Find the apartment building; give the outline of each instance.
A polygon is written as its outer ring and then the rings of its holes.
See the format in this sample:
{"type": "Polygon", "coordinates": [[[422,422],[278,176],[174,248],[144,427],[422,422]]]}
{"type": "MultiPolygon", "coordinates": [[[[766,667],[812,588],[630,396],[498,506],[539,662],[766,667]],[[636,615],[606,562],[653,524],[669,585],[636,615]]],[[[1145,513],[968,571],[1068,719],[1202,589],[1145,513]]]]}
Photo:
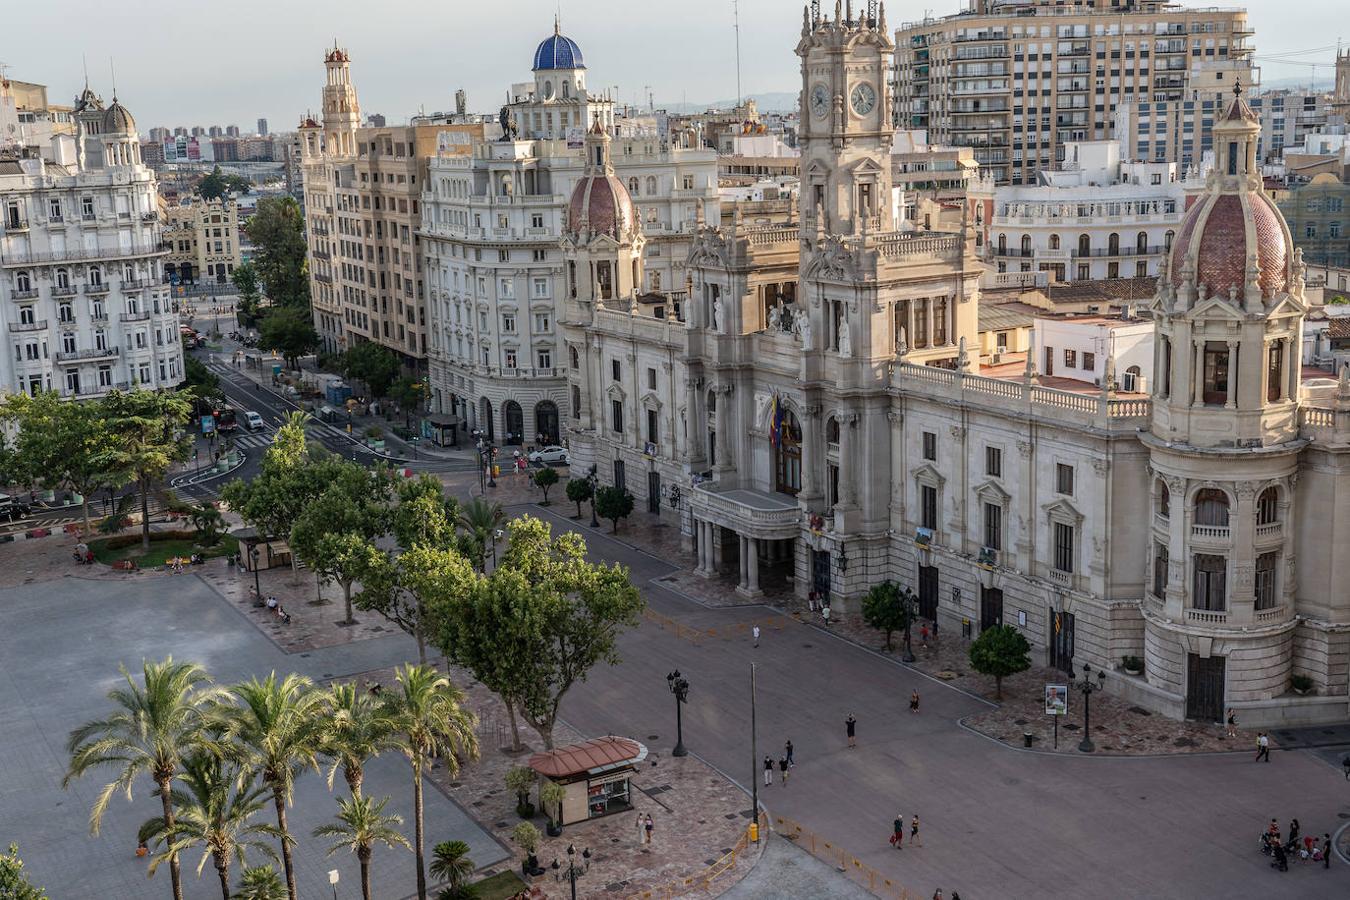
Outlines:
{"type": "MultiPolygon", "coordinates": [[[[1111,139],[1118,105],[1216,100],[1238,79],[1245,85],[1252,83],[1250,31],[1245,10],[1186,7],[1161,0],[1119,0],[1108,5],[1089,0],[974,0],[970,12],[905,24],[896,31],[895,121],[898,126],[928,129],[934,142],[974,148],[977,161],[999,182],[1034,185],[1037,173],[1062,160],[1065,142],[1111,139]]],[[[1200,142],[1212,123],[1198,118],[1186,123],[1185,141],[1200,142]]]]}
{"type": "Polygon", "coordinates": [[[170,251],[164,260],[165,279],[177,284],[195,284],[199,282],[226,284],[242,261],[239,228],[238,205],[233,199],[204,200],[197,197],[188,197],[181,205],[164,206],[164,240],[170,251]]]}

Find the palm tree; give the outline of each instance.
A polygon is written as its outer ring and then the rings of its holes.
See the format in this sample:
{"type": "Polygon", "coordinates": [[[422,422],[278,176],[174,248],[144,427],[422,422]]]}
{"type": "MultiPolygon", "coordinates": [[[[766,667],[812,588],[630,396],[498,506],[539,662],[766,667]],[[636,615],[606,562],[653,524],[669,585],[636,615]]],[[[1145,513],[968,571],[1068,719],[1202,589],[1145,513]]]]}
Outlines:
{"type": "Polygon", "coordinates": [[[484,569],[486,562],[486,551],[490,543],[495,542],[495,532],[506,517],[500,504],[478,497],[461,506],[459,514],[459,525],[466,531],[473,542],[479,569],[484,569]]]}
{"type": "Polygon", "coordinates": [[[372,900],[370,866],[375,843],[382,843],[392,848],[399,846],[411,849],[405,837],[395,829],[403,823],[399,815],[387,815],[383,813],[389,797],[375,801],[371,798],[354,797],[349,801],[339,797],[337,801],[340,808],[337,818],[339,823],[320,826],[313,830],[314,837],[338,837],[327,853],[331,855],[346,848],[356,854],[361,868],[362,893],[364,900],[372,900]]]}
{"type": "MultiPolygon", "coordinates": [[[[107,718],[91,722],[71,732],[67,749],[71,756],[69,769],[63,780],[63,788],[98,766],[111,765],[121,768],[117,777],[100,791],[90,813],[91,832],[97,834],[111,797],[121,789],[131,801],[133,784],[141,774],[149,774],[160,790],[165,828],[174,829],[175,819],[170,785],[178,773],[183,758],[203,741],[206,706],[222,694],[202,667],[193,663],[175,663],[171,655],[161,663],[143,662],[143,686],[137,684],[125,667],[120,668],[127,685],[108,692],[116,710],[107,718]]],[[[181,870],[176,851],[171,851],[168,859],[174,900],[182,900],[181,870]]]]}
{"type": "Polygon", "coordinates": [[[271,864],[243,869],[238,888],[229,900],[283,900],[287,895],[287,888],[271,864]]]}
{"type": "Polygon", "coordinates": [[[424,853],[422,774],[429,759],[434,756],[442,758],[452,776],[458,772],[460,757],[472,759],[477,757],[476,716],[461,707],[464,694],[433,667],[408,664],[394,671],[400,689],[389,693],[388,702],[404,752],[412,763],[414,798],[414,846],[419,900],[427,899],[424,853]]]}
{"type": "Polygon", "coordinates": [[[272,825],[250,822],[266,805],[266,786],[254,785],[252,778],[244,778],[236,765],[228,763],[215,753],[203,751],[184,758],[179,781],[184,788],[171,790],[176,822],[170,828],[161,817],[152,818],[142,826],[139,836],[142,842],[157,841],[167,848],[150,863],[149,872],[152,876],[160,864],[198,845],[205,848],[195,874],[199,877],[208,859],[213,860],[221,884],[223,900],[231,900],[229,872],[232,857],[244,866],[246,849],[258,850],[275,861],[276,855],[270,844],[256,839],[260,836],[279,837],[279,830],[272,825]]]}
{"type": "Polygon", "coordinates": [[[325,697],[325,726],[321,741],[322,754],[331,760],[327,778],[331,790],[337,770],[341,768],[352,796],[358,799],[361,795],[365,761],[399,745],[394,729],[394,723],[386,706],[376,703],[369,693],[362,690],[353,682],[332,684],[325,697]]]}
{"type": "Polygon", "coordinates": [[[220,708],[220,718],[226,739],[230,740],[246,771],[254,773],[271,792],[276,813],[289,900],[296,900],[297,893],[291,846],[295,841],[289,834],[286,811],[292,796],[295,777],[308,767],[317,770],[323,693],[313,690],[310,678],[292,673],[279,680],[273,671],[264,681],[253,679],[233,687],[234,706],[220,708]]]}
{"type": "Polygon", "coordinates": [[[446,887],[438,895],[438,900],[461,900],[471,895],[468,889],[468,881],[477,867],[468,856],[470,849],[466,842],[458,840],[439,842],[433,848],[433,859],[429,867],[430,874],[446,883],[446,887]]]}

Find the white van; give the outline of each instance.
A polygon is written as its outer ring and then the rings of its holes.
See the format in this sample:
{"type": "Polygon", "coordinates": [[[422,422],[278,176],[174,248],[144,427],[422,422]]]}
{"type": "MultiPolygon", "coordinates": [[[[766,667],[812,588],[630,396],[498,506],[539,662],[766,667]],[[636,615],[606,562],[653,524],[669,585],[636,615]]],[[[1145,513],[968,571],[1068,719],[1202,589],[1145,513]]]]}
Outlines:
{"type": "Polygon", "coordinates": [[[265,424],[263,419],[260,414],[254,411],[245,411],[244,416],[246,427],[252,432],[256,432],[264,430],[265,424]]]}

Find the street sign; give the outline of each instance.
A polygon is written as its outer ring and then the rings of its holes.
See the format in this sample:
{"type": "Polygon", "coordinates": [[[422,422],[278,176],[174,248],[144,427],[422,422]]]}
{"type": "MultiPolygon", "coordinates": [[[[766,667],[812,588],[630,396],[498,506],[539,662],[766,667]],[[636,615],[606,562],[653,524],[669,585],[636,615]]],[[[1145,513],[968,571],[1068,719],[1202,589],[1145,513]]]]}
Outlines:
{"type": "Polygon", "coordinates": [[[201,416],[201,432],[204,434],[209,434],[215,432],[215,421],[213,416],[205,414],[201,416]]]}
{"type": "Polygon", "coordinates": [[[1067,706],[1068,686],[1057,684],[1045,684],[1045,711],[1047,715],[1063,716],[1067,714],[1067,706]]]}

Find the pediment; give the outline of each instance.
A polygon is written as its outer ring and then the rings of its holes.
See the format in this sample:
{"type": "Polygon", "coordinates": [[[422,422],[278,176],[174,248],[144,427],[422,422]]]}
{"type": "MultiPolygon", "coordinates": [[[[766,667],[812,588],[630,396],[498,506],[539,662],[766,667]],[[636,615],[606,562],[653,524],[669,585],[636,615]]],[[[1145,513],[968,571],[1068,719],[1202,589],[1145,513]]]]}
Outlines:
{"type": "Polygon", "coordinates": [[[1050,519],[1068,522],[1074,525],[1080,525],[1084,519],[1084,515],[1073,506],[1067,499],[1060,498],[1049,503],[1042,505],[1042,510],[1050,519]]]}
{"type": "Polygon", "coordinates": [[[1209,297],[1193,306],[1188,315],[1192,320],[1196,319],[1242,321],[1246,318],[1245,312],[1237,305],[1226,297],[1209,297]]]}
{"type": "Polygon", "coordinates": [[[1006,505],[1012,496],[1006,492],[998,482],[991,480],[987,480],[974,488],[975,493],[982,501],[999,505],[1006,505]]]}
{"type": "Polygon", "coordinates": [[[871,157],[864,157],[847,168],[855,175],[880,175],[883,171],[882,167],[871,157]]]}
{"type": "Polygon", "coordinates": [[[945,476],[930,464],[926,463],[913,471],[913,477],[917,482],[936,486],[940,487],[944,485],[946,480],[945,476]]]}

